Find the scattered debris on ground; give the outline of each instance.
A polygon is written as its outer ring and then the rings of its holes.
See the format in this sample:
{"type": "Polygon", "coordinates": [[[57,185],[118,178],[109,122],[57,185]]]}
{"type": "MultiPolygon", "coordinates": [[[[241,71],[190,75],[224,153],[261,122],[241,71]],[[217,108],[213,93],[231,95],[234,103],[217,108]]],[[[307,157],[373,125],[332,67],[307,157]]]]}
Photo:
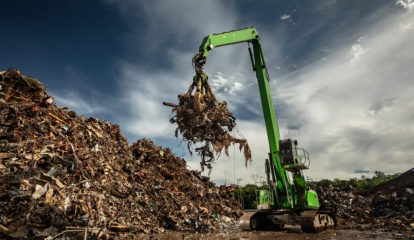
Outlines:
{"type": "Polygon", "coordinates": [[[215,155],[221,153],[224,148],[225,154],[229,156],[228,150],[231,144],[239,144],[239,151],[244,150],[245,161],[246,165],[251,159],[251,151],[246,139],[233,137],[230,133],[236,125],[236,119],[231,112],[228,111],[228,105],[225,101],[219,102],[204,100],[200,108],[200,112],[194,111],[194,96],[187,96],[180,94],[178,96],[179,104],[164,103],[164,105],[174,107],[172,111],[175,115],[169,120],[173,124],[177,124],[175,135],[177,137],[181,135],[191,155],[192,153],[192,145],[198,143],[203,143],[203,146],[194,149],[201,158],[201,169],[203,172],[206,166],[209,170],[209,175],[212,168],[211,164],[215,159],[215,155]]]}
{"type": "Polygon", "coordinates": [[[119,126],[106,121],[80,116],[65,107],[57,107],[53,99],[38,80],[25,76],[15,68],[0,73],[0,238],[22,238],[26,236],[41,239],[47,236],[53,236],[71,227],[100,228],[95,233],[101,236],[122,238],[140,233],[160,233],[167,229],[174,230],[212,230],[233,224],[241,214],[240,205],[229,193],[229,189],[216,186],[199,172],[188,170],[185,160],[174,155],[170,149],[154,145],[151,140],[142,139],[130,145],[122,135],[119,126]]]}
{"type": "Polygon", "coordinates": [[[346,229],[369,230],[396,231],[406,232],[409,231],[414,231],[414,210],[413,212],[414,197],[413,190],[409,188],[402,189],[390,194],[383,194],[379,191],[370,196],[362,196],[363,191],[351,187],[347,189],[340,189],[332,187],[330,188],[321,188],[317,189],[318,194],[322,210],[331,210],[337,217],[339,227],[346,229]]]}

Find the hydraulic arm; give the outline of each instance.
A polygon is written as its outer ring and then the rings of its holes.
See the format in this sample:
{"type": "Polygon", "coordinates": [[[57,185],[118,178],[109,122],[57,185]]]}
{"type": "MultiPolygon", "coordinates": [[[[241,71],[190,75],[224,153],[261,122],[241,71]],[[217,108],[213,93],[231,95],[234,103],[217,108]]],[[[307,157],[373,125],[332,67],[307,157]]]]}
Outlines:
{"type": "MultiPolygon", "coordinates": [[[[265,62],[258,32],[254,27],[245,29],[217,34],[210,35],[204,38],[202,43],[200,46],[198,55],[195,58],[197,64],[202,65],[206,63],[207,57],[212,50],[217,47],[244,42],[252,43],[253,49],[253,55],[249,45],[249,52],[252,62],[253,70],[256,72],[264,115],[270,150],[270,158],[272,161],[271,165],[274,169],[273,173],[276,179],[275,186],[277,190],[275,194],[277,205],[277,207],[281,209],[293,207],[292,194],[292,187],[288,184],[289,180],[287,175],[281,164],[279,156],[279,145],[280,135],[270,89],[269,84],[269,77],[265,62]]],[[[304,188],[305,186],[299,186],[298,187],[304,188]]]]}
{"type": "MultiPolygon", "coordinates": [[[[319,209],[319,204],[316,192],[308,189],[303,175],[302,170],[307,169],[309,164],[309,158],[306,151],[297,147],[297,141],[289,139],[281,140],[269,84],[269,76],[266,63],[264,57],[259,35],[256,29],[252,27],[233,31],[210,35],[204,38],[199,48],[199,52],[195,55],[192,61],[195,68],[202,68],[207,62],[207,57],[214,48],[238,43],[247,42],[250,57],[253,69],[256,73],[262,105],[266,127],[270,151],[269,156],[269,161],[266,161],[266,168],[268,173],[270,186],[269,190],[265,190],[261,191],[260,205],[258,206],[259,212],[254,214],[250,213],[249,220],[249,227],[254,228],[261,226],[281,225],[292,222],[281,217],[283,211],[288,210],[287,214],[291,216],[289,219],[299,221],[302,216],[302,229],[305,231],[313,231],[321,227],[309,223],[317,216],[321,217],[316,210],[310,213],[311,209],[315,210],[319,209]],[[290,171],[292,178],[292,184],[289,178],[290,171]]],[[[325,217],[328,222],[327,226],[334,225],[330,212],[322,216],[325,217]],[[329,223],[330,219],[332,224],[329,223]]],[[[242,219],[242,224],[246,224],[242,219]]],[[[323,221],[319,221],[322,225],[323,221]]]]}

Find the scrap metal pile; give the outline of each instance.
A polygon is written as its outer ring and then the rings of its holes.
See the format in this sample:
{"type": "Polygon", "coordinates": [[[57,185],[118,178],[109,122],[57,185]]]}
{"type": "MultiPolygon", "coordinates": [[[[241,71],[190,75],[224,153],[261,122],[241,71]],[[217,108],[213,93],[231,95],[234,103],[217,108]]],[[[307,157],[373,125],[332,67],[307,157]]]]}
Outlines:
{"type": "Polygon", "coordinates": [[[180,134],[187,143],[188,150],[192,154],[191,148],[192,144],[199,143],[204,143],[201,147],[196,148],[195,150],[201,158],[201,169],[203,172],[206,166],[211,171],[212,167],[211,164],[215,159],[215,154],[220,154],[224,147],[226,156],[230,156],[228,151],[231,144],[239,144],[239,149],[240,151],[244,150],[245,162],[251,161],[251,151],[246,139],[237,138],[231,135],[230,132],[235,126],[236,119],[231,112],[228,111],[227,104],[225,101],[221,102],[209,101],[201,101],[200,111],[196,111],[194,107],[194,100],[195,96],[187,96],[180,94],[178,97],[179,103],[178,105],[170,104],[168,105],[174,107],[172,111],[175,115],[171,117],[170,122],[178,125],[175,133],[176,137],[180,134]]]}
{"type": "Polygon", "coordinates": [[[414,197],[413,190],[408,188],[389,194],[384,194],[377,192],[371,196],[361,196],[366,194],[361,193],[358,189],[351,189],[345,190],[331,187],[331,188],[318,188],[318,195],[320,199],[321,209],[331,211],[337,216],[338,224],[341,228],[347,229],[370,230],[395,231],[400,231],[405,232],[414,230],[414,214],[413,210],[414,202],[414,197]]]}
{"type": "Polygon", "coordinates": [[[194,222],[199,227],[214,229],[233,222],[240,216],[240,204],[228,194],[228,189],[217,187],[199,172],[187,170],[185,160],[174,155],[169,148],[156,147],[151,140],[142,139],[130,146],[121,133],[118,125],[92,118],[87,119],[64,107],[57,107],[40,82],[30,77],[25,76],[15,68],[0,73],[0,239],[9,238],[53,236],[69,226],[100,228],[100,234],[122,237],[138,233],[162,232],[166,229],[182,230],[195,228],[194,222]]]}

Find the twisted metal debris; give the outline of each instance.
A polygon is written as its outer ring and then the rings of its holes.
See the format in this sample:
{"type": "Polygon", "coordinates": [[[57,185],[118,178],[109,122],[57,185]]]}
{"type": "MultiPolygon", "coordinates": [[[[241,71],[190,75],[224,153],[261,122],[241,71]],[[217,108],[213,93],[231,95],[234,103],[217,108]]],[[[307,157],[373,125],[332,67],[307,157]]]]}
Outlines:
{"type": "Polygon", "coordinates": [[[321,205],[321,210],[329,210],[335,214],[338,222],[338,226],[343,229],[374,230],[390,231],[409,232],[414,233],[414,197],[413,190],[409,188],[401,189],[391,193],[383,193],[379,191],[370,196],[361,189],[352,188],[342,189],[331,187],[329,188],[318,188],[317,190],[321,205]]]}
{"type": "Polygon", "coordinates": [[[194,111],[194,96],[186,96],[181,94],[178,96],[179,104],[175,105],[170,103],[164,103],[164,105],[173,106],[172,111],[175,115],[170,118],[170,122],[177,125],[175,133],[176,137],[182,136],[183,139],[187,144],[188,151],[192,154],[191,148],[193,144],[200,143],[205,143],[200,147],[194,149],[202,159],[200,163],[202,172],[207,166],[210,175],[212,167],[211,163],[215,160],[215,154],[220,154],[224,148],[226,156],[229,156],[229,147],[233,144],[239,144],[239,151],[244,150],[245,161],[246,167],[251,158],[251,151],[246,139],[235,138],[230,133],[236,125],[236,119],[230,111],[229,113],[226,101],[218,102],[205,100],[201,101],[200,112],[194,111]]]}
{"type": "Polygon", "coordinates": [[[40,82],[33,78],[25,76],[15,68],[0,74],[0,239],[17,238],[42,238],[55,235],[72,227],[99,228],[93,233],[103,238],[122,238],[142,233],[162,232],[166,229],[179,230],[195,229],[194,223],[212,230],[233,222],[241,215],[239,203],[227,193],[229,189],[222,187],[217,187],[199,172],[188,170],[185,160],[174,155],[169,148],[156,147],[151,140],[142,139],[130,145],[122,135],[119,126],[106,121],[80,116],[65,107],[57,107],[40,82]]]}

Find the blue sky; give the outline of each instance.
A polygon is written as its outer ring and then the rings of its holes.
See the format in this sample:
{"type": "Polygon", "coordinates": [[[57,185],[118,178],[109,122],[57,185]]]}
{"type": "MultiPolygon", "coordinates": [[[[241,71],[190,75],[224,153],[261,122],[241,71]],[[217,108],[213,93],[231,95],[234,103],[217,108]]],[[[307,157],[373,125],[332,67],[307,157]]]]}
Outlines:
{"type": "MultiPolygon", "coordinates": [[[[171,148],[179,155],[184,157],[193,169],[199,168],[197,156],[191,157],[174,136],[174,126],[169,123],[170,109],[161,105],[163,101],[175,102],[178,94],[187,91],[194,72],[190,62],[204,36],[210,34],[253,26],[257,28],[262,40],[263,48],[270,74],[272,91],[282,138],[294,138],[311,154],[312,166],[305,174],[313,179],[361,176],[356,171],[369,171],[402,172],[412,167],[414,148],[413,102],[414,18],[414,0],[371,0],[260,1],[234,0],[187,1],[75,0],[71,1],[1,1],[0,7],[7,10],[0,15],[0,41],[1,49],[0,69],[15,67],[43,82],[60,106],[67,106],[80,114],[108,120],[119,125],[130,142],[140,138],[150,138],[160,145],[171,148]]],[[[206,69],[218,98],[227,101],[238,119],[238,128],[251,144],[253,156],[253,163],[246,170],[242,155],[236,151],[236,178],[243,178],[243,183],[253,181],[251,175],[264,175],[264,163],[268,150],[264,123],[256,80],[250,66],[246,43],[216,49],[210,56],[206,69]]],[[[223,183],[225,169],[234,177],[233,158],[219,157],[210,177],[218,183],[223,183]]]]}

